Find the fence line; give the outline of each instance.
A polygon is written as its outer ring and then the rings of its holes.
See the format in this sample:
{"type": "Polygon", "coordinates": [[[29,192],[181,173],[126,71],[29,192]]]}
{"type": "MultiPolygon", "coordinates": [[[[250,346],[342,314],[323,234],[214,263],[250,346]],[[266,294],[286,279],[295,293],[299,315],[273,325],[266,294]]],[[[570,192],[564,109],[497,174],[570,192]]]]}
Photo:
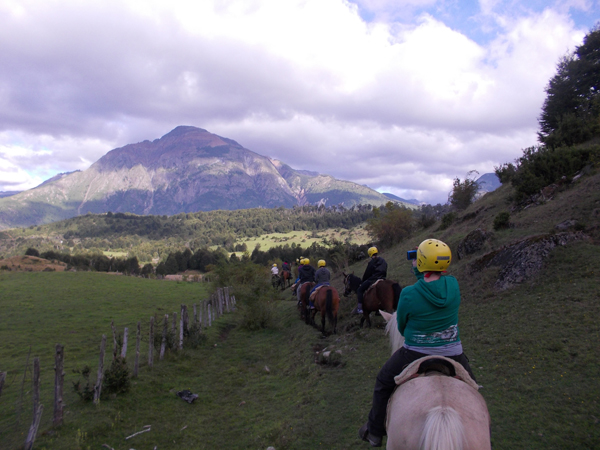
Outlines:
{"type": "MultiPolygon", "coordinates": [[[[220,288],[206,300],[193,304],[193,320],[191,324],[187,305],[181,304],[179,327],[177,331],[177,312],[173,312],[172,332],[173,340],[168,339],[168,323],[169,315],[165,314],[163,322],[163,330],[159,356],[159,360],[163,360],[168,343],[171,350],[183,350],[185,343],[185,338],[189,336],[193,326],[199,333],[206,328],[212,326],[213,322],[226,312],[233,312],[236,308],[235,297],[229,294],[229,288],[220,288]]],[[[41,422],[44,407],[40,402],[40,360],[37,356],[33,360],[33,368],[30,370],[30,348],[23,375],[21,390],[21,395],[17,403],[15,427],[19,428],[22,407],[24,387],[28,371],[33,370],[32,374],[33,386],[32,392],[33,408],[32,421],[23,448],[28,450],[32,448],[41,422]]],[[[56,343],[55,352],[54,400],[52,426],[57,426],[63,424],[63,415],[64,403],[63,399],[64,387],[64,361],[65,357],[64,346],[56,343]]],[[[103,333],[101,341],[98,368],[96,382],[93,388],[93,403],[97,405],[100,401],[104,376],[104,368],[107,336],[103,333]]],[[[149,346],[147,362],[148,367],[152,368],[154,364],[154,327],[156,318],[151,315],[149,323],[149,346]]],[[[133,377],[138,377],[140,358],[141,321],[137,321],[135,359],[133,377]]],[[[113,361],[117,358],[119,347],[114,320],[110,324],[113,340],[113,361]]],[[[127,353],[129,329],[125,326],[123,336],[120,357],[125,360],[127,353]]],[[[3,393],[7,372],[0,372],[0,397],[3,393]]]]}

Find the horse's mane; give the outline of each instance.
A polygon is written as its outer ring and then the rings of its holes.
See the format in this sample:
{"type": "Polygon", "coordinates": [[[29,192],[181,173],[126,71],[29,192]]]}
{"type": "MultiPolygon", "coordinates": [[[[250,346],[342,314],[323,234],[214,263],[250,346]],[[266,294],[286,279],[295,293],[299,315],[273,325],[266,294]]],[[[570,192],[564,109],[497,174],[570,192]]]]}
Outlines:
{"type": "Polygon", "coordinates": [[[388,320],[386,325],[385,332],[389,336],[391,349],[392,349],[392,354],[396,352],[404,343],[404,338],[398,329],[397,318],[397,314],[395,311],[389,320],[388,320]]]}

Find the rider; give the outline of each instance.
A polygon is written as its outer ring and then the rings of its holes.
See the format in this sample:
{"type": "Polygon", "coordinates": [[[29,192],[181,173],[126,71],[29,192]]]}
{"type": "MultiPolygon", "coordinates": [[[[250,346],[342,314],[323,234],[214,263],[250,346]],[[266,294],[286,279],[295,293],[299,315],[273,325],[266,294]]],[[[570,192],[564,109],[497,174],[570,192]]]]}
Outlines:
{"type": "Polygon", "coordinates": [[[271,271],[272,275],[272,279],[274,279],[278,278],[279,272],[279,270],[276,263],[272,265],[271,271]]]}
{"type": "Polygon", "coordinates": [[[290,272],[290,265],[288,261],[286,260],[285,260],[282,265],[282,270],[290,272]]]}
{"type": "Polygon", "coordinates": [[[370,260],[362,278],[362,282],[357,291],[357,295],[358,303],[357,307],[354,311],[355,314],[361,314],[363,313],[362,309],[363,297],[367,289],[379,279],[385,279],[387,275],[387,263],[382,257],[378,256],[378,250],[375,246],[368,249],[368,253],[370,260]]]}
{"type": "Polygon", "coordinates": [[[442,276],[451,262],[451,252],[449,247],[441,241],[434,239],[427,239],[420,244],[417,251],[417,259],[413,261],[413,271],[417,278],[415,285],[405,287],[401,293],[397,311],[398,329],[405,339],[403,347],[396,351],[384,365],[377,376],[373,397],[372,407],[366,424],[359,429],[359,437],[375,447],[381,446],[382,436],[386,435],[385,425],[387,404],[396,386],[394,377],[400,374],[405,367],[417,359],[430,355],[441,355],[459,362],[475,380],[460,340],[458,325],[458,311],[461,300],[458,282],[453,276],[442,276]]]}
{"type": "Polygon", "coordinates": [[[301,287],[303,283],[310,282],[314,282],[315,278],[315,269],[310,265],[310,261],[307,257],[300,261],[301,265],[299,271],[299,279],[297,289],[296,288],[297,293],[298,303],[301,303],[301,287]]]}
{"type": "MultiPolygon", "coordinates": [[[[316,285],[312,289],[310,294],[312,294],[318,287],[323,286],[330,286],[330,281],[331,275],[329,270],[325,267],[327,262],[324,260],[319,260],[317,264],[318,268],[315,273],[315,277],[314,277],[316,285]]],[[[314,309],[314,305],[312,300],[309,301],[310,309],[314,309]]]]}

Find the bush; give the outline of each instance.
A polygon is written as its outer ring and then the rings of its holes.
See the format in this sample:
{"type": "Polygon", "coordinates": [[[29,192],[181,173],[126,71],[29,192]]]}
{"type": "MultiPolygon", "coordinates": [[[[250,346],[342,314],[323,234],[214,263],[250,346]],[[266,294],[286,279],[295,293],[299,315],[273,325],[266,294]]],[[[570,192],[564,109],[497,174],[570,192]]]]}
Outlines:
{"type": "Polygon", "coordinates": [[[270,274],[265,268],[250,261],[244,261],[234,265],[228,264],[221,264],[216,269],[219,286],[230,286],[233,290],[241,317],[240,326],[251,331],[272,327],[274,323],[274,304],[278,299],[278,291],[272,289],[270,285],[270,274]]]}
{"type": "Polygon", "coordinates": [[[501,229],[506,229],[510,227],[510,221],[509,223],[510,215],[508,212],[500,212],[494,219],[493,228],[497,231],[501,229]]]}
{"type": "Polygon", "coordinates": [[[397,205],[392,202],[388,202],[385,206],[373,209],[374,217],[368,220],[365,228],[382,246],[387,247],[399,242],[410,236],[413,226],[413,214],[411,210],[397,205]]]}
{"type": "Polygon", "coordinates": [[[25,255],[28,256],[40,257],[40,254],[38,250],[34,248],[30,247],[25,251],[25,255]]]}
{"type": "Polygon", "coordinates": [[[449,202],[455,209],[462,210],[466,209],[473,201],[479,189],[479,186],[475,179],[469,178],[475,174],[478,174],[477,171],[470,171],[463,182],[459,178],[455,178],[453,184],[453,188],[448,198],[449,202]]]}
{"type": "Polygon", "coordinates": [[[82,386],[81,380],[76,381],[78,382],[73,382],[73,389],[81,399],[85,402],[89,402],[93,400],[94,396],[94,388],[90,384],[89,378],[91,369],[87,364],[82,370],[74,369],[73,372],[78,373],[82,375],[86,384],[82,386]]]}
{"type": "Polygon", "coordinates": [[[118,356],[113,360],[109,369],[105,372],[102,391],[102,395],[119,394],[127,393],[130,388],[130,381],[129,372],[125,358],[118,356]]]}
{"type": "Polygon", "coordinates": [[[448,228],[455,221],[456,217],[456,213],[452,212],[445,214],[442,218],[441,224],[439,230],[444,230],[448,228]]]}

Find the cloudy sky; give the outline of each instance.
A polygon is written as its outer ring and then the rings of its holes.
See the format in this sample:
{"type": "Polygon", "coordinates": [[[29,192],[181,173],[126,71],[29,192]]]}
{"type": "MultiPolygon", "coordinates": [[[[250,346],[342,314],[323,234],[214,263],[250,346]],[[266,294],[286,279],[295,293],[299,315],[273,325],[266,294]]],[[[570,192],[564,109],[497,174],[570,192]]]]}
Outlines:
{"type": "Polygon", "coordinates": [[[159,138],[178,125],[193,125],[236,141],[252,151],[284,161],[295,168],[313,170],[408,198],[417,198],[431,203],[446,202],[454,177],[464,178],[469,171],[492,172],[495,166],[518,157],[522,149],[537,144],[538,118],[545,96],[544,90],[560,57],[573,50],[600,18],[600,0],[45,0],[0,0],[0,190],[26,190],[61,172],[84,169],[112,149],[143,140],[159,138]]]}

